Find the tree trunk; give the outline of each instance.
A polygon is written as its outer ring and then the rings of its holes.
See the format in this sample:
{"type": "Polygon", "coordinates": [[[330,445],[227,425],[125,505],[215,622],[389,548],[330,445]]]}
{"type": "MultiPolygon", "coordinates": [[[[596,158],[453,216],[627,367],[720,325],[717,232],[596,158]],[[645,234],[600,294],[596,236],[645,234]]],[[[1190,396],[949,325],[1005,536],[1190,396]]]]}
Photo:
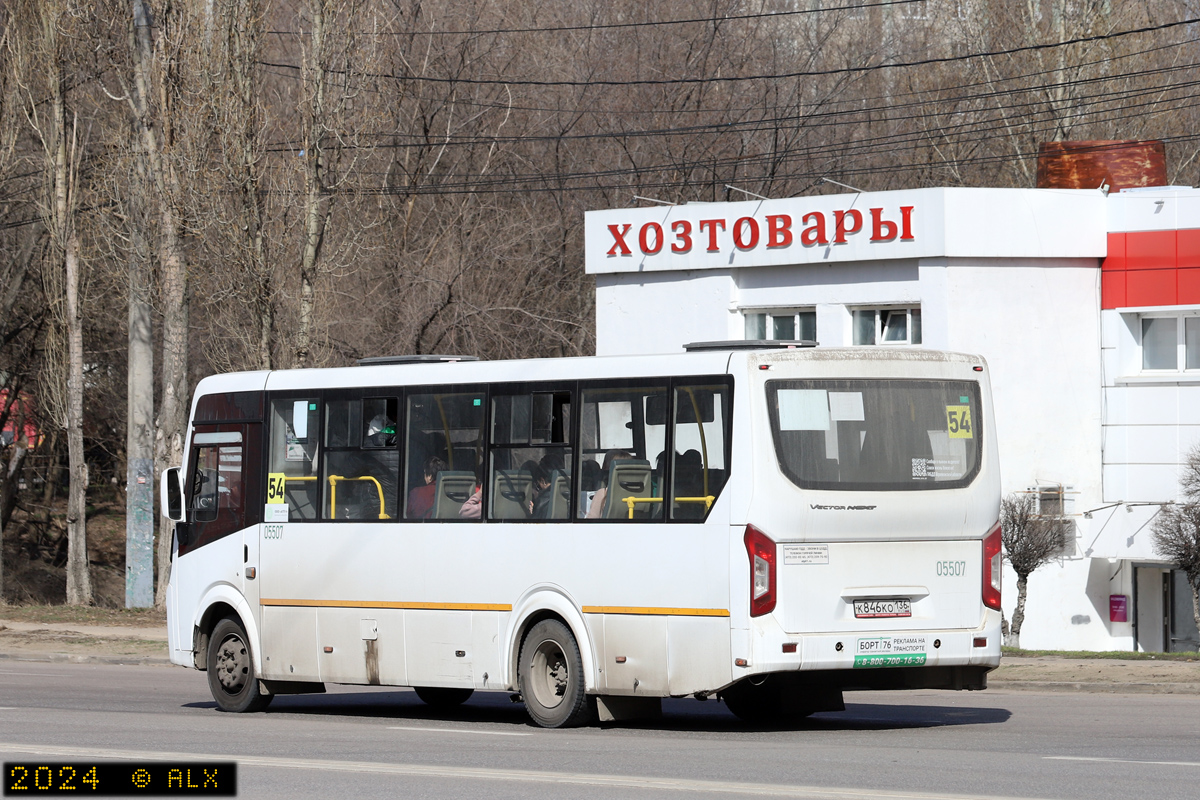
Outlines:
{"type": "Polygon", "coordinates": [[[1028,575],[1018,574],[1017,585],[1018,593],[1016,606],[1014,612],[1006,645],[1015,648],[1020,648],[1020,634],[1025,614],[1024,610],[1026,601],[1028,575]]]}
{"type": "Polygon", "coordinates": [[[67,238],[65,255],[66,277],[66,310],[68,334],[67,425],[69,471],[70,477],[67,516],[68,548],[67,571],[67,604],[72,605],[90,605],[93,599],[89,568],[86,531],[86,496],[88,481],[88,470],[85,458],[83,436],[83,351],[82,318],[79,300],[79,241],[77,235],[72,234],[67,238]]]}
{"type": "Polygon", "coordinates": [[[64,323],[67,338],[66,421],[68,448],[69,493],[66,521],[68,549],[66,583],[66,600],[69,605],[91,605],[92,598],[86,531],[86,497],[88,477],[83,438],[83,323],[79,295],[80,283],[80,241],[74,225],[74,126],[70,143],[68,137],[65,88],[60,61],[61,55],[56,36],[57,18],[51,18],[47,26],[51,96],[53,118],[50,139],[53,145],[49,153],[53,168],[53,228],[57,252],[63,258],[64,280],[64,323]]]}
{"type": "Polygon", "coordinates": [[[311,24],[310,48],[303,61],[304,83],[306,94],[304,104],[305,132],[305,231],[300,269],[300,304],[297,322],[296,344],[291,367],[298,368],[307,367],[311,349],[315,280],[328,214],[328,201],[324,196],[323,155],[322,146],[324,115],[324,35],[325,31],[324,0],[310,0],[311,24]]]}
{"type": "MultiPolygon", "coordinates": [[[[135,90],[129,100],[143,141],[139,152],[145,159],[146,172],[153,185],[159,223],[158,257],[161,275],[161,307],[163,315],[162,405],[158,421],[155,445],[155,474],[182,461],[188,397],[187,372],[188,367],[187,340],[189,324],[187,266],[180,234],[181,224],[171,198],[178,195],[178,179],[168,167],[161,151],[153,113],[152,88],[153,49],[151,39],[151,18],[144,0],[132,0],[133,31],[131,43],[135,90]]],[[[155,600],[157,606],[164,606],[170,570],[172,522],[161,516],[157,552],[158,582],[155,600]]],[[[166,117],[166,109],[159,110],[166,117]]]]}
{"type": "Polygon", "coordinates": [[[150,607],[154,605],[154,507],[154,390],[153,351],[150,296],[151,290],[151,271],[146,243],[141,232],[145,217],[141,199],[146,184],[143,171],[139,168],[135,173],[135,191],[131,193],[131,247],[129,263],[127,413],[126,565],[126,608],[150,607]]]}

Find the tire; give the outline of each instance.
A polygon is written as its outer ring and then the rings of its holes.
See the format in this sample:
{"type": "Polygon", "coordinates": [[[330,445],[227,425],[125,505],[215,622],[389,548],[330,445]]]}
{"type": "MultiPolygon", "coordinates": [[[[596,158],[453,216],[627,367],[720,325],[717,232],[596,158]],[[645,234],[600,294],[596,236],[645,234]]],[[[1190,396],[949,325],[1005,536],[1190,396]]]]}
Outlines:
{"type": "Polygon", "coordinates": [[[814,713],[816,709],[802,700],[795,688],[778,675],[767,675],[760,679],[746,678],[723,691],[720,696],[731,712],[745,722],[755,725],[778,725],[802,719],[814,713]]]}
{"type": "Polygon", "coordinates": [[[260,690],[252,653],[243,627],[235,618],[225,617],[218,622],[210,635],[207,659],[207,670],[210,689],[220,711],[240,713],[261,711],[269,705],[273,696],[264,694],[260,690]]]}
{"type": "Polygon", "coordinates": [[[561,621],[550,619],[535,624],[524,637],[520,652],[518,670],[521,694],[530,717],[537,725],[547,728],[576,727],[588,724],[592,717],[592,706],[587,699],[580,648],[570,630],[561,621]]]}
{"type": "Polygon", "coordinates": [[[435,708],[451,708],[462,704],[472,696],[474,690],[469,688],[414,687],[415,694],[426,704],[435,708]]]}

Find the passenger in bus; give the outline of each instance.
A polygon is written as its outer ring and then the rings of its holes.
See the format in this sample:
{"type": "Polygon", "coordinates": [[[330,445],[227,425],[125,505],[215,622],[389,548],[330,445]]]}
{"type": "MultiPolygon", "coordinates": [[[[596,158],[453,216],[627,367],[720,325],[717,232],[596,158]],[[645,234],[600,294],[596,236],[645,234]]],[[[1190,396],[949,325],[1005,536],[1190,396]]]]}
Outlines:
{"type": "Polygon", "coordinates": [[[447,468],[446,464],[440,457],[433,456],[426,459],[423,472],[424,484],[416,487],[409,492],[406,510],[406,517],[410,519],[425,519],[430,516],[436,499],[436,475],[447,468]]]}
{"type": "Polygon", "coordinates": [[[527,501],[527,510],[531,518],[540,519],[548,518],[552,498],[550,490],[550,483],[549,474],[539,462],[528,461],[522,466],[522,470],[527,472],[531,475],[530,495],[527,501]]]}
{"type": "Polygon", "coordinates": [[[608,488],[607,484],[612,463],[617,460],[634,458],[631,454],[623,451],[609,451],[605,456],[601,470],[601,480],[602,484],[593,497],[586,516],[589,519],[603,519],[605,500],[608,488]]]}
{"type": "Polygon", "coordinates": [[[657,456],[655,462],[655,466],[651,474],[651,496],[657,497],[661,497],[661,491],[663,484],[667,454],[666,450],[661,450],[657,456]]]}
{"type": "Polygon", "coordinates": [[[601,469],[599,463],[590,458],[583,460],[581,467],[581,476],[579,506],[579,515],[584,516],[589,510],[592,501],[601,484],[601,469]]]}
{"type": "Polygon", "coordinates": [[[476,485],[474,491],[468,500],[465,501],[459,512],[459,517],[465,519],[480,519],[482,510],[482,484],[481,467],[476,467],[476,485]]]}
{"type": "Polygon", "coordinates": [[[396,436],[395,423],[385,414],[381,413],[376,415],[369,421],[363,446],[370,447],[394,447],[396,443],[396,436]]]}

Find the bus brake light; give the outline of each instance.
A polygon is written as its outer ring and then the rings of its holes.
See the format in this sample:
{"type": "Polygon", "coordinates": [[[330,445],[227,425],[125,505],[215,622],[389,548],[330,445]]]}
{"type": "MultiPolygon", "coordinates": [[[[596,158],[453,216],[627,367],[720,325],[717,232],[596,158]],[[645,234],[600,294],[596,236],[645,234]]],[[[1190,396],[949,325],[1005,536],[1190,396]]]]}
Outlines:
{"type": "Polygon", "coordinates": [[[774,611],[777,593],[776,543],[751,525],[747,525],[744,540],[749,558],[751,571],[751,587],[750,616],[755,617],[764,615],[774,611]]]}
{"type": "Polygon", "coordinates": [[[1001,552],[1001,525],[997,521],[983,541],[983,574],[982,597],[984,605],[995,610],[1001,610],[1002,557],[1001,552]]]}

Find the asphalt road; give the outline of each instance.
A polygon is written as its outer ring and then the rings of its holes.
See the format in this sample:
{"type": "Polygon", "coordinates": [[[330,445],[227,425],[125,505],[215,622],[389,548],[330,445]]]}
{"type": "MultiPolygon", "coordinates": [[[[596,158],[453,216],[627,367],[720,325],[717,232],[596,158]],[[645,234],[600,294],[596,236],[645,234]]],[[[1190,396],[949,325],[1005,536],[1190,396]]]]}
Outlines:
{"type": "Polygon", "coordinates": [[[237,762],[240,798],[598,798],[759,797],[840,798],[912,796],[1195,799],[1200,778],[1200,696],[986,691],[981,693],[920,692],[848,694],[846,713],[817,715],[788,730],[755,730],[739,722],[717,701],[667,701],[662,721],[550,732],[529,726],[522,707],[501,694],[477,695],[454,713],[432,713],[410,691],[333,686],[325,696],[278,697],[267,713],[234,716],[215,711],[203,674],[180,668],[0,661],[0,758],[7,762],[179,758],[237,762]]]}

